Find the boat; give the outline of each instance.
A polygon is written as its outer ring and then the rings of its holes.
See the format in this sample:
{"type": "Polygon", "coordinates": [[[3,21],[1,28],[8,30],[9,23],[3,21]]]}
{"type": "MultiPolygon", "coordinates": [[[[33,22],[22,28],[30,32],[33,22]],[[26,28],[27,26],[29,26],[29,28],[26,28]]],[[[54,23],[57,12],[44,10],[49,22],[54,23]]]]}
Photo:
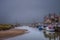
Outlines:
{"type": "Polygon", "coordinates": [[[43,30],[44,27],[41,25],[37,27],[39,30],[43,30]]]}
{"type": "Polygon", "coordinates": [[[51,31],[51,32],[55,31],[55,29],[53,25],[48,25],[46,28],[47,31],[51,31]]]}
{"type": "Polygon", "coordinates": [[[60,23],[56,28],[55,26],[55,30],[56,32],[60,32],[60,23]]]}

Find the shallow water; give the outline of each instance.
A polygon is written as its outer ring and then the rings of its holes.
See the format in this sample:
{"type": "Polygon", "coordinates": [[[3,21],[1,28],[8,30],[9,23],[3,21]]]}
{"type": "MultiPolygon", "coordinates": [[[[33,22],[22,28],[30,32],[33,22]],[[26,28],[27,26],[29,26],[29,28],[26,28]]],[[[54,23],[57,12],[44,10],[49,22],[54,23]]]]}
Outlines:
{"type": "Polygon", "coordinates": [[[26,26],[21,26],[23,27],[17,27],[14,29],[27,29],[28,31],[29,32],[23,35],[21,35],[14,37],[6,39],[7,40],[60,40],[60,34],[55,32],[51,32],[45,31],[44,30],[40,31],[36,28],[34,28],[26,26]]]}

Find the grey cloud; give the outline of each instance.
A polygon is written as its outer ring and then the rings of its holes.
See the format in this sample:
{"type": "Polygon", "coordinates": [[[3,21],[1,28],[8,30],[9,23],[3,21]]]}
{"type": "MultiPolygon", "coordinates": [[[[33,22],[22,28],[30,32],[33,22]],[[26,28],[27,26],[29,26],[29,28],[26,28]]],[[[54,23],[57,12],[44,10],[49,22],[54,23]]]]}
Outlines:
{"type": "Polygon", "coordinates": [[[0,23],[16,23],[16,19],[18,23],[32,23],[34,21],[38,21],[39,22],[43,21],[43,17],[48,14],[51,13],[55,13],[53,12],[58,13],[60,12],[60,0],[0,0],[0,20],[1,18],[0,23]]]}

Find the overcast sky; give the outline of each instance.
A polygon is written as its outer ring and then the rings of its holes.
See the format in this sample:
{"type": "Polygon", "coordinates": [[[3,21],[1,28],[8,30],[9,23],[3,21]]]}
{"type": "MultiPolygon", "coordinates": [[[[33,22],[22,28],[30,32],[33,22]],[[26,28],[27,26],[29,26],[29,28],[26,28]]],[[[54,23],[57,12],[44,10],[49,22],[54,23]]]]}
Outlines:
{"type": "Polygon", "coordinates": [[[42,22],[43,21],[43,17],[48,14],[51,13],[55,13],[53,12],[58,13],[60,13],[60,0],[0,0],[0,23],[16,23],[16,21],[19,23],[33,23],[34,21],[38,22],[42,22]]]}

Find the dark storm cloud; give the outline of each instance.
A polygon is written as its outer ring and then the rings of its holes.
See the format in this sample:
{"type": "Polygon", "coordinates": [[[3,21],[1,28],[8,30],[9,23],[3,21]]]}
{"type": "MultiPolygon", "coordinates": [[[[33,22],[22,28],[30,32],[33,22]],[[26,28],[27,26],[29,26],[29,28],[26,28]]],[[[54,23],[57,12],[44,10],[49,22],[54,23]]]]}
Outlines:
{"type": "Polygon", "coordinates": [[[16,23],[16,21],[17,19],[17,22],[22,23],[31,23],[35,21],[39,22],[43,21],[43,17],[49,13],[55,13],[53,12],[58,13],[60,12],[60,0],[0,0],[0,20],[1,18],[0,23],[16,23]]]}

